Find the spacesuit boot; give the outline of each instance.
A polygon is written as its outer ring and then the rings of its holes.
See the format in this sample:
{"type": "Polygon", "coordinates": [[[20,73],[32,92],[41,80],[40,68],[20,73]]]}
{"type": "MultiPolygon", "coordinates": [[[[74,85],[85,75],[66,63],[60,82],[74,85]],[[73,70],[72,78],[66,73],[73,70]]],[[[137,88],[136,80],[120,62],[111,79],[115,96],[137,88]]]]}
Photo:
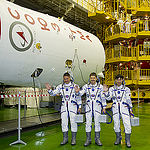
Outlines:
{"type": "Polygon", "coordinates": [[[121,144],[121,138],[122,140],[121,136],[121,132],[115,132],[116,134],[116,140],[114,144],[114,145],[118,145],[121,144]]]}
{"type": "Polygon", "coordinates": [[[102,144],[100,140],[100,132],[95,132],[95,144],[99,145],[97,146],[102,146],[102,144]]]}
{"type": "Polygon", "coordinates": [[[86,141],[84,145],[85,146],[87,146],[91,144],[91,132],[86,132],[86,141]]]}
{"type": "Polygon", "coordinates": [[[76,133],[78,132],[72,132],[72,133],[71,145],[76,145],[76,133]]]}
{"type": "Polygon", "coordinates": [[[126,134],[125,132],[125,136],[126,146],[129,148],[131,148],[130,139],[130,135],[132,134],[126,134]]]}
{"type": "Polygon", "coordinates": [[[68,132],[63,132],[63,142],[62,140],[61,145],[64,145],[68,143],[68,132]]]}

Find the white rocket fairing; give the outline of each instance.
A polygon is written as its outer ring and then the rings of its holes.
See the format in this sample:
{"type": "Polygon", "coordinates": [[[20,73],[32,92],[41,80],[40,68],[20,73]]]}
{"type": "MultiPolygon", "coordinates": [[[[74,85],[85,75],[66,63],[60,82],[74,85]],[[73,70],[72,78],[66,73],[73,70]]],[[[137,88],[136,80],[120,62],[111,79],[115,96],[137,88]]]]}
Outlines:
{"type": "Polygon", "coordinates": [[[101,43],[97,37],[79,28],[65,22],[64,21],[54,17],[30,10],[16,5],[10,2],[4,0],[0,0],[0,66],[0,82],[1,82],[7,85],[28,86],[32,86],[32,78],[31,76],[37,68],[43,70],[38,78],[41,83],[49,82],[55,85],[59,84],[62,80],[62,74],[67,70],[73,72],[75,82],[81,85],[84,83],[83,80],[88,81],[89,76],[90,72],[94,72],[99,73],[103,70],[105,62],[105,56],[104,49],[101,43]]]}

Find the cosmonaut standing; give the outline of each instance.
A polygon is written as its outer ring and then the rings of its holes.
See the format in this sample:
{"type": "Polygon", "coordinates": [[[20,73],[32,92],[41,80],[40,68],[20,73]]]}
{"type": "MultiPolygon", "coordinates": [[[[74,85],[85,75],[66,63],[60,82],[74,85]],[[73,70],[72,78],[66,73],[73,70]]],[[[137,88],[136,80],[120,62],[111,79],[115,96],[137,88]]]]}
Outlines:
{"type": "Polygon", "coordinates": [[[100,115],[103,108],[103,112],[105,112],[106,102],[105,97],[103,95],[103,86],[98,82],[96,81],[98,80],[97,77],[96,72],[95,74],[94,72],[90,74],[90,81],[87,85],[86,83],[80,91],[80,89],[76,89],[76,91],[77,95],[82,96],[84,94],[86,94],[86,107],[85,111],[86,117],[86,141],[84,145],[85,146],[89,146],[87,145],[91,144],[91,135],[92,123],[92,119],[94,116],[95,130],[95,143],[100,146],[102,146],[102,144],[100,140],[100,130],[101,132],[100,124],[100,115]]]}
{"type": "Polygon", "coordinates": [[[130,139],[131,131],[130,114],[133,114],[132,109],[132,104],[130,94],[131,96],[130,90],[129,88],[125,86],[125,84],[124,77],[122,75],[118,74],[115,78],[115,82],[114,86],[110,87],[108,91],[107,85],[106,87],[104,84],[104,90],[105,94],[104,95],[106,96],[106,100],[113,100],[112,108],[113,114],[114,126],[114,130],[116,134],[116,140],[114,144],[117,145],[121,143],[121,136],[120,123],[120,119],[122,118],[125,130],[125,139],[127,147],[131,148],[130,139]]]}
{"type": "Polygon", "coordinates": [[[81,112],[81,97],[77,97],[75,94],[75,88],[78,88],[78,85],[74,84],[71,80],[70,74],[67,71],[63,76],[63,83],[57,86],[55,90],[52,90],[51,86],[47,83],[45,85],[48,90],[48,93],[52,96],[56,96],[58,94],[62,97],[61,114],[61,123],[63,135],[63,142],[62,140],[61,145],[66,145],[64,144],[68,143],[68,120],[70,117],[70,120],[72,136],[71,144],[74,145],[76,144],[76,139],[77,127],[77,123],[75,121],[75,117],[77,113],[78,112],[76,111],[81,112]],[[79,106],[79,108],[77,107],[79,106]],[[78,108],[78,111],[77,109],[78,108]]]}

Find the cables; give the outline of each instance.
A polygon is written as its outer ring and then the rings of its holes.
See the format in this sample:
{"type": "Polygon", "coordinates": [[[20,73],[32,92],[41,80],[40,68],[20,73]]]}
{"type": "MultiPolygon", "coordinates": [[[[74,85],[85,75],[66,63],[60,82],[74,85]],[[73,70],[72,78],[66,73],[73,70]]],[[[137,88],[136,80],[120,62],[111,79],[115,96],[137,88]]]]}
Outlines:
{"type": "Polygon", "coordinates": [[[112,117],[106,110],[106,114],[111,118],[111,121],[109,122],[105,122],[108,124],[112,123],[112,117]]]}
{"type": "Polygon", "coordinates": [[[87,83],[84,79],[83,74],[81,69],[79,60],[77,52],[77,49],[75,49],[75,55],[74,53],[73,64],[76,56],[76,59],[77,57],[79,71],[80,71],[82,81],[86,84],[87,83]]]}
{"type": "MultiPolygon", "coordinates": [[[[109,122],[105,122],[108,124],[112,123],[112,117],[106,110],[106,113],[103,112],[103,114],[107,114],[111,119],[111,121],[109,122]]],[[[97,100],[96,102],[100,103],[101,105],[102,110],[103,108],[103,106],[101,102],[97,100]]]]}
{"type": "Polygon", "coordinates": [[[36,94],[35,87],[35,81],[33,76],[33,85],[35,97],[37,109],[39,118],[41,124],[43,124],[39,110],[38,105],[36,94]]]}
{"type": "MultiPolygon", "coordinates": [[[[43,129],[44,129],[44,128],[41,116],[39,111],[37,99],[36,95],[35,86],[35,80],[33,76],[33,85],[35,97],[37,109],[39,119],[43,129]]],[[[40,132],[35,134],[38,135],[36,136],[43,137],[45,135],[43,131],[40,132]]]]}

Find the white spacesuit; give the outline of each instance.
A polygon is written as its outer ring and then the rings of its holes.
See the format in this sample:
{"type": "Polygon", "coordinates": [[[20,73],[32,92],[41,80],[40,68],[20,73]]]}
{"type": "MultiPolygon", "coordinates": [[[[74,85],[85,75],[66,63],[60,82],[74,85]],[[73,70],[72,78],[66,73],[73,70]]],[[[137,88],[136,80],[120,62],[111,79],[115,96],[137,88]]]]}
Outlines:
{"type": "Polygon", "coordinates": [[[126,32],[126,33],[130,33],[131,31],[130,27],[131,29],[130,25],[131,27],[131,25],[129,21],[127,20],[125,24],[126,32]]]}
{"type": "Polygon", "coordinates": [[[126,141],[127,147],[131,147],[130,142],[131,127],[130,118],[130,111],[132,111],[132,104],[130,96],[131,95],[130,90],[129,88],[123,85],[117,86],[116,84],[112,87],[110,87],[108,92],[106,94],[105,92],[106,100],[113,100],[112,108],[113,114],[114,126],[114,130],[116,134],[116,142],[113,144],[117,145],[120,144],[121,140],[120,120],[122,118],[125,130],[126,137],[126,141]]]}
{"type": "Polygon", "coordinates": [[[91,142],[91,137],[92,121],[92,117],[94,117],[95,129],[95,143],[100,146],[102,145],[99,138],[100,138],[100,130],[101,132],[100,124],[100,120],[99,120],[102,109],[106,107],[106,103],[105,96],[103,94],[103,86],[101,84],[97,83],[95,85],[89,84],[84,85],[82,89],[80,90],[79,95],[82,96],[84,94],[86,94],[86,107],[85,111],[86,115],[86,133],[87,139],[85,144],[84,145],[84,146],[88,146],[91,142]]]}
{"type": "Polygon", "coordinates": [[[74,83],[70,82],[71,83],[67,84],[66,83],[58,85],[55,90],[51,90],[51,89],[48,91],[51,96],[54,96],[58,94],[62,97],[61,114],[61,121],[62,131],[64,135],[64,141],[60,144],[62,145],[66,144],[67,141],[68,143],[68,118],[70,118],[71,127],[72,135],[72,145],[75,145],[75,141],[77,129],[77,123],[75,121],[75,115],[76,117],[78,107],[81,108],[81,97],[77,97],[75,94],[75,89],[74,89],[76,85],[74,83]]]}
{"type": "Polygon", "coordinates": [[[122,33],[124,30],[124,21],[120,18],[117,23],[119,26],[122,33]]]}

